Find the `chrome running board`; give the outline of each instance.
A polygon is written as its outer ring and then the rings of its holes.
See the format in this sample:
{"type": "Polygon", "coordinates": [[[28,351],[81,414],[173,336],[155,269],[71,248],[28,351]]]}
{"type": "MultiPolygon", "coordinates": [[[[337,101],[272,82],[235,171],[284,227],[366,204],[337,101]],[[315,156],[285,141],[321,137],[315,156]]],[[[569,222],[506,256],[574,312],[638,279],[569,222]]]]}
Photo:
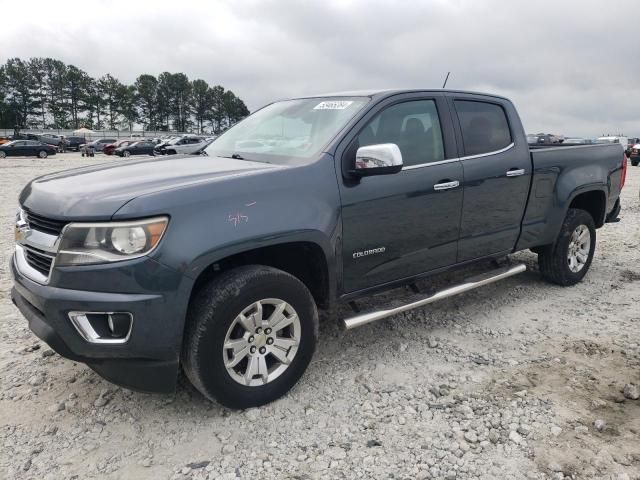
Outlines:
{"type": "Polygon", "coordinates": [[[401,313],[421,307],[439,300],[460,294],[482,286],[487,285],[523,272],[527,269],[524,264],[517,264],[517,265],[501,268],[466,279],[463,283],[439,291],[432,295],[417,301],[406,304],[398,307],[359,314],[350,318],[344,319],[344,325],[347,330],[351,329],[385,318],[401,313]]]}

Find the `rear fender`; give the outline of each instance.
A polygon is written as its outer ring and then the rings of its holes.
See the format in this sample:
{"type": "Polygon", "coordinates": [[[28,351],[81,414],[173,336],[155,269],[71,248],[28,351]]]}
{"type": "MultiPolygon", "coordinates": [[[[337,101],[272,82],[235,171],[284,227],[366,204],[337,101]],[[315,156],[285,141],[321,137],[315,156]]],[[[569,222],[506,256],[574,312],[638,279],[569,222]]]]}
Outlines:
{"type": "MultiPolygon", "coordinates": [[[[605,207],[600,217],[594,220],[597,226],[602,226],[607,212],[613,208],[616,198],[611,198],[610,192],[617,187],[611,183],[618,166],[611,165],[611,159],[572,157],[572,155],[561,155],[554,159],[553,153],[560,149],[550,149],[534,152],[534,170],[528,204],[524,215],[521,234],[516,246],[515,251],[553,243],[557,237],[567,212],[575,198],[585,193],[596,191],[604,195],[605,207]]],[[[564,147],[564,152],[571,153],[568,147],[564,147]]]]}

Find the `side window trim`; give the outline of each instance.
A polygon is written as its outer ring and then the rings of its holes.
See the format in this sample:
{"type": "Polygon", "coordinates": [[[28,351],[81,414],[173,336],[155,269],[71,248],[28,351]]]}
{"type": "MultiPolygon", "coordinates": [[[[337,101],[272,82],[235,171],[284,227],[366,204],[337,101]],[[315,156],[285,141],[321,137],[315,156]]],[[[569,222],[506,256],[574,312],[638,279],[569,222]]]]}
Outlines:
{"type": "Polygon", "coordinates": [[[485,157],[503,153],[511,149],[516,145],[513,141],[510,144],[505,147],[501,149],[484,153],[465,156],[459,158],[459,160],[467,160],[485,157]]]}
{"type": "Polygon", "coordinates": [[[447,159],[424,163],[415,165],[403,166],[402,171],[406,170],[410,170],[427,167],[432,166],[440,165],[450,163],[458,162],[462,159],[458,158],[450,158],[448,159],[447,159]]]}
{"type": "Polygon", "coordinates": [[[514,141],[507,146],[499,150],[473,155],[442,160],[440,161],[429,162],[421,164],[408,166],[404,166],[402,170],[408,170],[438,165],[456,162],[464,160],[469,160],[484,157],[490,156],[498,154],[503,153],[511,149],[515,146],[514,141]]]}

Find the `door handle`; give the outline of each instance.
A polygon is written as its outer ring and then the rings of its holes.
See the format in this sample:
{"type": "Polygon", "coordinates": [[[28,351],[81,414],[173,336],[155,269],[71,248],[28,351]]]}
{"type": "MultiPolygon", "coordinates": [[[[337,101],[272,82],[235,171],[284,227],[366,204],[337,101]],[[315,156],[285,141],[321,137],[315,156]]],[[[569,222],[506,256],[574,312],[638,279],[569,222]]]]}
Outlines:
{"type": "Polygon", "coordinates": [[[457,181],[450,181],[442,183],[435,184],[433,188],[435,189],[433,190],[439,191],[446,190],[458,187],[460,183],[456,180],[457,181]]]}
{"type": "Polygon", "coordinates": [[[520,176],[525,174],[525,169],[512,169],[508,171],[507,170],[506,175],[508,177],[513,177],[520,176]]]}

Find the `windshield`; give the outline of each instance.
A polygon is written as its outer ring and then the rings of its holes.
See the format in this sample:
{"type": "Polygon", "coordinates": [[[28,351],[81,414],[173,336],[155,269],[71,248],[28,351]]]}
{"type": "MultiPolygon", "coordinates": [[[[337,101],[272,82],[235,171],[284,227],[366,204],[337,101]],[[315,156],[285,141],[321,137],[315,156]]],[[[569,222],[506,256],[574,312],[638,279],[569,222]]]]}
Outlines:
{"type": "Polygon", "coordinates": [[[239,158],[260,161],[278,161],[278,157],[310,158],[320,152],[323,148],[370,99],[363,97],[323,97],[282,101],[269,105],[253,114],[217,138],[206,150],[207,155],[239,158]]]}

